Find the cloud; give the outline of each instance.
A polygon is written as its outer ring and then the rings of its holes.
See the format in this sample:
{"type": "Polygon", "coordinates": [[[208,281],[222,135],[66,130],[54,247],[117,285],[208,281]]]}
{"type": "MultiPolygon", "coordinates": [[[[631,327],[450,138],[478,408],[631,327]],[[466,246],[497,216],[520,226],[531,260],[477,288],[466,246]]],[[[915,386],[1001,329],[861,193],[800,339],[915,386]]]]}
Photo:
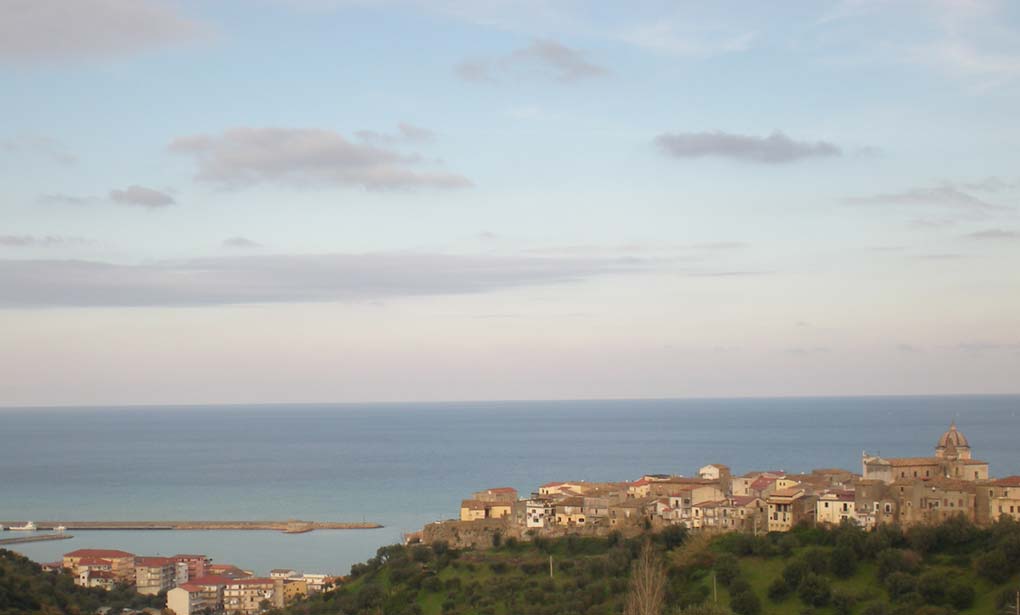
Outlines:
{"type": "MultiPolygon", "coordinates": [[[[67,150],[57,141],[51,138],[32,135],[21,135],[11,138],[0,140],[0,152],[15,156],[31,156],[40,157],[62,165],[71,165],[78,161],[77,156],[67,150]]],[[[4,43],[0,42],[0,47],[4,43]]]]}
{"type": "Polygon", "coordinates": [[[705,57],[745,51],[750,48],[755,38],[755,33],[748,31],[739,31],[726,28],[698,28],[681,25],[670,18],[627,28],[615,37],[624,42],[642,48],[684,57],[705,57]]]}
{"type": "Polygon", "coordinates": [[[174,198],[167,193],[142,186],[136,185],[132,185],[122,190],[118,189],[112,190],[109,194],[110,200],[116,203],[151,208],[159,208],[175,204],[174,198]]]}
{"type": "Polygon", "coordinates": [[[982,240],[1005,240],[1020,239],[1020,231],[995,228],[969,233],[966,237],[982,240]]]}
{"type": "Polygon", "coordinates": [[[993,176],[989,176],[984,179],[960,184],[960,187],[965,190],[988,192],[996,193],[1020,188],[1020,182],[1005,180],[1001,178],[993,176]]]}
{"type": "Polygon", "coordinates": [[[46,205],[82,205],[94,202],[100,199],[89,196],[79,196],[56,193],[40,195],[37,199],[38,203],[46,205]]]}
{"type": "Polygon", "coordinates": [[[0,235],[0,246],[9,247],[46,247],[59,245],[91,243],[87,240],[79,237],[51,236],[11,235],[0,235]]]}
{"type": "Polygon", "coordinates": [[[121,55],[194,40],[208,34],[207,27],[182,15],[164,3],[151,0],[8,0],[3,6],[0,22],[0,62],[12,63],[58,61],[121,55]]]}
{"type": "Polygon", "coordinates": [[[471,182],[461,175],[421,168],[424,164],[420,156],[406,154],[378,146],[353,142],[336,132],[321,129],[243,128],[229,129],[220,135],[200,135],[178,138],[169,145],[170,151],[194,157],[198,164],[197,180],[228,189],[236,189],[263,183],[272,183],[305,187],[340,186],[360,186],[369,190],[428,188],[461,188],[470,186],[471,182]]]}
{"type": "Polygon", "coordinates": [[[363,142],[380,145],[388,145],[404,143],[423,143],[430,142],[435,140],[435,133],[430,130],[405,123],[399,123],[396,134],[390,134],[367,130],[358,131],[354,134],[363,142]]]}
{"type": "Polygon", "coordinates": [[[694,133],[664,133],[655,138],[655,144],[663,154],[676,158],[722,157],[746,162],[765,163],[787,163],[809,158],[837,157],[842,155],[842,150],[834,144],[823,141],[810,142],[792,140],[781,132],[777,131],[766,137],[734,134],[717,131],[694,133]]]}
{"type": "Polygon", "coordinates": [[[230,248],[251,249],[259,248],[263,247],[262,244],[241,236],[235,236],[223,240],[222,245],[224,247],[230,248]]]}
{"type": "Polygon", "coordinates": [[[494,59],[476,59],[466,60],[456,67],[456,73],[464,80],[474,82],[494,81],[498,78],[512,75],[523,72],[540,74],[561,83],[571,83],[608,74],[608,70],[585,59],[581,53],[554,41],[545,39],[536,39],[528,46],[514,51],[506,56],[494,59]]]}
{"type": "Polygon", "coordinates": [[[884,193],[859,197],[852,197],[844,199],[844,203],[856,205],[889,205],[928,206],[975,211],[1004,211],[1012,208],[991,203],[963,191],[952,184],[945,183],[939,186],[908,189],[900,192],[884,193]]]}
{"type": "Polygon", "coordinates": [[[648,270],[649,264],[633,259],[593,258],[531,258],[397,252],[368,254],[283,255],[225,257],[133,265],[125,265],[75,260],[0,260],[0,307],[176,306],[381,300],[396,297],[482,293],[522,287],[572,283],[603,275],[648,270]]]}

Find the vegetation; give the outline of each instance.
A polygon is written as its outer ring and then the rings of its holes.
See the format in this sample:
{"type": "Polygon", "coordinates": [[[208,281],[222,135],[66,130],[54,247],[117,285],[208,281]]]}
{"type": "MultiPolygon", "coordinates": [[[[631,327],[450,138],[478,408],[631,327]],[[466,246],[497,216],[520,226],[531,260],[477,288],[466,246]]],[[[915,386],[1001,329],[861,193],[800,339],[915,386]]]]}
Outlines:
{"type": "Polygon", "coordinates": [[[1001,614],[1020,588],[1020,524],[1006,520],[983,530],[960,518],[936,527],[919,527],[904,531],[892,526],[868,533],[850,524],[831,529],[800,527],[789,533],[758,536],[730,534],[709,538],[703,535],[689,535],[680,527],[627,540],[615,533],[606,539],[570,537],[558,540],[537,539],[528,543],[507,539],[488,551],[458,551],[443,545],[381,548],[376,557],[354,568],[352,580],[340,588],[290,607],[284,615],[485,615],[716,614],[757,615],[797,613],[816,615],[896,615],[1001,614]]]}
{"type": "Polygon", "coordinates": [[[109,592],[99,588],[86,589],[74,585],[72,576],[66,572],[44,573],[39,565],[14,552],[0,549],[0,615],[31,614],[37,613],[51,615],[66,613],[74,615],[92,614],[102,606],[109,606],[115,614],[126,608],[137,609],[148,607],[162,608],[165,604],[165,595],[153,596],[141,596],[128,586],[119,587],[109,592]]]}

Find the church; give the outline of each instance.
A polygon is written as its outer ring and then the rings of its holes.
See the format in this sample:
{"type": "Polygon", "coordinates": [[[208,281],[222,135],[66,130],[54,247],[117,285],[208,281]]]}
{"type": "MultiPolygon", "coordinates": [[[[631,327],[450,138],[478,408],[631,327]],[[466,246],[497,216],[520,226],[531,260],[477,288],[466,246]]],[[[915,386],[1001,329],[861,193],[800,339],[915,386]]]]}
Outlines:
{"type": "Polygon", "coordinates": [[[863,478],[867,480],[878,480],[887,484],[906,479],[920,479],[949,478],[965,481],[980,481],[989,479],[989,466],[987,462],[974,459],[967,439],[953,421],[949,428],[938,440],[932,457],[885,458],[874,455],[862,454],[863,478]]]}

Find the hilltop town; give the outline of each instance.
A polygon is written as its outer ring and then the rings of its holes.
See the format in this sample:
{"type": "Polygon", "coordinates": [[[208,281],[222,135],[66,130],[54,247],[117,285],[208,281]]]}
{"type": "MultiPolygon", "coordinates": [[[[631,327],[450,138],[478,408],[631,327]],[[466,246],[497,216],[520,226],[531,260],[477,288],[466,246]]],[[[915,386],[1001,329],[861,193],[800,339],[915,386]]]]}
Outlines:
{"type": "Polygon", "coordinates": [[[861,474],[841,469],[815,469],[809,473],[791,474],[780,471],[752,471],[735,477],[727,465],[713,463],[700,468],[695,477],[651,473],[631,482],[566,481],[545,483],[527,497],[519,497],[516,489],[504,487],[481,490],[461,502],[459,519],[434,523],[407,537],[408,542],[445,541],[452,546],[484,548],[506,536],[526,540],[534,536],[603,535],[615,530],[625,533],[676,525],[704,532],[786,532],[799,524],[837,525],[848,521],[868,530],[883,524],[913,525],[939,523],[956,515],[983,526],[1006,516],[1020,521],[1020,475],[992,480],[987,462],[973,458],[970,443],[954,423],[937,439],[933,456],[902,458],[863,454],[861,474]]]}
{"type": "Polygon", "coordinates": [[[166,592],[166,607],[176,615],[192,615],[199,612],[222,612],[228,615],[252,615],[271,607],[284,607],[299,599],[333,586],[338,578],[321,574],[302,574],[292,569],[275,569],[266,577],[257,577],[251,572],[230,564],[214,564],[211,558],[198,554],[181,554],[170,557],[147,557],[112,549],[80,549],[64,554],[61,561],[43,564],[42,570],[57,573],[68,571],[78,586],[111,590],[117,586],[130,586],[139,594],[154,596],[166,592]]]}

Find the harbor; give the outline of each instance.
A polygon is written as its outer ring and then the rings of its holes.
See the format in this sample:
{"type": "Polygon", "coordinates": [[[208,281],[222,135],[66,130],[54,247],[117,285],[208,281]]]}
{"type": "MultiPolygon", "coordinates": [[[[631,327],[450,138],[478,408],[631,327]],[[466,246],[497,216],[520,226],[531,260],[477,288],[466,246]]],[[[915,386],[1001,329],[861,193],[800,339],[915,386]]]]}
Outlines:
{"type": "MultiPolygon", "coordinates": [[[[33,523],[33,528],[39,531],[56,530],[168,530],[261,530],[276,531],[293,534],[310,532],[316,530],[342,530],[381,529],[383,525],[372,522],[343,522],[287,520],[285,521],[42,521],[33,523]]],[[[14,528],[23,521],[0,521],[0,526],[14,528]]]]}
{"type": "Polygon", "coordinates": [[[51,533],[49,534],[44,534],[30,535],[11,538],[6,538],[0,539],[0,546],[37,542],[72,539],[73,535],[62,533],[51,533]]]}

